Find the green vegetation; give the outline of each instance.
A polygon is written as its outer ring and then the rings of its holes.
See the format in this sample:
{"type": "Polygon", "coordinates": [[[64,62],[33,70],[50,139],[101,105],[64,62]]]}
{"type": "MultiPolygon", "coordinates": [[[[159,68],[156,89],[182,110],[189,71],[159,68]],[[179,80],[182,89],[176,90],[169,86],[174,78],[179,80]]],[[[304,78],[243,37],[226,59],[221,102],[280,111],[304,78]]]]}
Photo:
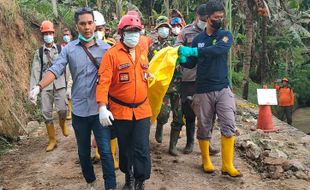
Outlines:
{"type": "MultiPolygon", "coordinates": [[[[9,148],[11,147],[8,143],[3,140],[5,139],[0,139],[0,156],[6,153],[9,148]]],[[[1,138],[3,138],[2,136],[1,138]]]]}
{"type": "MultiPolygon", "coordinates": [[[[290,83],[297,95],[297,100],[300,105],[310,105],[310,86],[308,81],[310,57],[309,49],[310,45],[310,3],[306,0],[284,0],[279,3],[275,0],[263,1],[265,0],[251,0],[247,1],[237,0],[232,2],[232,15],[233,28],[231,29],[235,38],[235,44],[232,51],[233,75],[233,86],[241,92],[245,79],[251,81],[249,92],[256,94],[255,87],[265,84],[271,84],[274,80],[285,76],[290,79],[290,83]],[[253,27],[253,40],[251,44],[246,40],[250,37],[245,33],[249,27],[253,27]],[[264,9],[267,7],[270,12],[269,18],[261,15],[260,9],[264,9]],[[245,64],[249,60],[249,77],[245,76],[245,64]],[[251,22],[252,26],[246,24],[246,20],[250,19],[249,15],[252,15],[251,22]],[[245,51],[251,49],[250,58],[247,58],[245,51]],[[251,12],[247,11],[248,6],[251,12]]],[[[70,0],[57,0],[57,16],[53,10],[52,1],[48,0],[15,0],[14,4],[16,8],[11,10],[17,10],[19,7],[23,16],[32,23],[40,24],[42,20],[47,19],[53,20],[61,28],[65,26],[70,28],[74,31],[73,13],[76,9],[87,5],[103,13],[107,21],[107,24],[115,33],[118,22],[120,16],[126,13],[127,10],[137,10],[141,15],[145,25],[153,24],[153,21],[160,15],[168,15],[170,9],[178,9],[183,15],[188,24],[195,19],[195,10],[197,6],[206,1],[192,0],[188,1],[178,0],[132,0],[128,1],[116,0],[80,0],[76,1],[70,0]]],[[[9,20],[13,19],[16,11],[3,16],[9,20]]],[[[257,102],[255,97],[250,94],[248,98],[251,101],[257,102]]],[[[227,16],[230,10],[226,10],[227,16]]]]}

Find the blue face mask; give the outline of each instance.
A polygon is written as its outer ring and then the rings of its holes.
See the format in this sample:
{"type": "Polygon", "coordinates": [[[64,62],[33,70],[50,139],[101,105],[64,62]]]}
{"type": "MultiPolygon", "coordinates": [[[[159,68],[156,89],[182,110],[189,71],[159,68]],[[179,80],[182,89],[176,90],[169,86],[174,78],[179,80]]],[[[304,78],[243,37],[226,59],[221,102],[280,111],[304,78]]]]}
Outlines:
{"type": "Polygon", "coordinates": [[[48,44],[55,42],[54,41],[54,36],[52,35],[44,35],[43,38],[44,42],[48,44]]]}
{"type": "Polygon", "coordinates": [[[130,48],[134,48],[138,43],[140,38],[140,32],[124,32],[124,36],[123,43],[130,48]]]}
{"type": "Polygon", "coordinates": [[[89,42],[93,40],[95,37],[94,33],[90,38],[86,38],[81,34],[79,34],[78,37],[79,39],[85,42],[89,42]]]}
{"type": "Polygon", "coordinates": [[[71,39],[69,35],[65,35],[64,34],[63,39],[65,43],[69,43],[71,39]]]}
{"type": "Polygon", "coordinates": [[[162,38],[167,38],[169,36],[170,30],[169,28],[165,27],[160,27],[158,30],[158,35],[162,38]]]}

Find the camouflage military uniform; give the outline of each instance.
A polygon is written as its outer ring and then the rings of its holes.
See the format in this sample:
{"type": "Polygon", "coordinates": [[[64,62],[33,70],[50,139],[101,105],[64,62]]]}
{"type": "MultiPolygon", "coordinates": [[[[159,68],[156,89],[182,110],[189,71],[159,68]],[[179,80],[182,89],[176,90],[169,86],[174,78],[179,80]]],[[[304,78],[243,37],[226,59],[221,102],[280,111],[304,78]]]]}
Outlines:
{"type": "MultiPolygon", "coordinates": [[[[179,94],[181,78],[181,74],[179,72],[175,72],[172,81],[166,94],[163,101],[163,106],[162,104],[161,110],[157,118],[157,125],[162,126],[168,122],[170,112],[172,109],[173,116],[173,120],[170,127],[179,129],[180,130],[183,124],[182,119],[182,114],[181,110],[179,94]]],[[[154,41],[150,48],[148,58],[149,56],[149,60],[159,51],[164,48],[170,46],[172,46],[172,41],[174,41],[174,39],[169,38],[169,39],[162,42],[161,43],[158,39],[154,41]]]]}
{"type": "MultiPolygon", "coordinates": [[[[187,142],[184,150],[184,153],[188,153],[192,152],[194,143],[195,125],[195,115],[191,107],[192,102],[192,98],[195,92],[196,71],[196,67],[192,69],[188,69],[181,67],[180,72],[181,70],[182,76],[180,90],[181,96],[180,94],[182,105],[182,111],[185,117],[187,142]]],[[[195,36],[196,37],[200,32],[204,31],[196,26],[195,22],[186,26],[182,29],[180,34],[178,36],[175,45],[182,45],[191,47],[192,42],[195,36]]]]}

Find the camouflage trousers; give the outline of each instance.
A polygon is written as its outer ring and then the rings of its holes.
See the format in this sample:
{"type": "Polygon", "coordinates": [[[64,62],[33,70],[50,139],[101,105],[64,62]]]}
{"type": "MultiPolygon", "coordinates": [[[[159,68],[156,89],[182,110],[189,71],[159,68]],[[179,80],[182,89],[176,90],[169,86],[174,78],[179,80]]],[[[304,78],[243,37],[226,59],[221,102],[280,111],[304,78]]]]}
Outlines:
{"type": "Polygon", "coordinates": [[[290,126],[292,123],[292,118],[293,106],[279,106],[279,119],[283,121],[285,121],[286,118],[287,120],[287,122],[290,126]]]}
{"type": "Polygon", "coordinates": [[[173,120],[171,124],[172,129],[180,131],[181,130],[183,125],[184,125],[183,118],[183,114],[181,108],[181,103],[180,96],[179,94],[175,92],[170,92],[172,93],[167,93],[164,98],[164,100],[159,114],[157,118],[157,126],[161,126],[165,125],[168,121],[170,113],[171,110],[173,114],[173,120]]]}

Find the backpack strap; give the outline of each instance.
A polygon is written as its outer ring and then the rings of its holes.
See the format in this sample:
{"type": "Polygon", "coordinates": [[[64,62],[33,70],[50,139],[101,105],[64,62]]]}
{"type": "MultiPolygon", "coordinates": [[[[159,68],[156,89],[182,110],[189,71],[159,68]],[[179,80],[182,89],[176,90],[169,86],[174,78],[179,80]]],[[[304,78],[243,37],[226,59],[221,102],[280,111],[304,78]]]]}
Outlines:
{"type": "Polygon", "coordinates": [[[61,53],[62,47],[58,44],[56,44],[57,50],[59,55],[61,53]]]}
{"type": "Polygon", "coordinates": [[[39,81],[41,81],[43,73],[43,47],[40,47],[39,50],[39,56],[41,65],[40,76],[39,81]]]}

